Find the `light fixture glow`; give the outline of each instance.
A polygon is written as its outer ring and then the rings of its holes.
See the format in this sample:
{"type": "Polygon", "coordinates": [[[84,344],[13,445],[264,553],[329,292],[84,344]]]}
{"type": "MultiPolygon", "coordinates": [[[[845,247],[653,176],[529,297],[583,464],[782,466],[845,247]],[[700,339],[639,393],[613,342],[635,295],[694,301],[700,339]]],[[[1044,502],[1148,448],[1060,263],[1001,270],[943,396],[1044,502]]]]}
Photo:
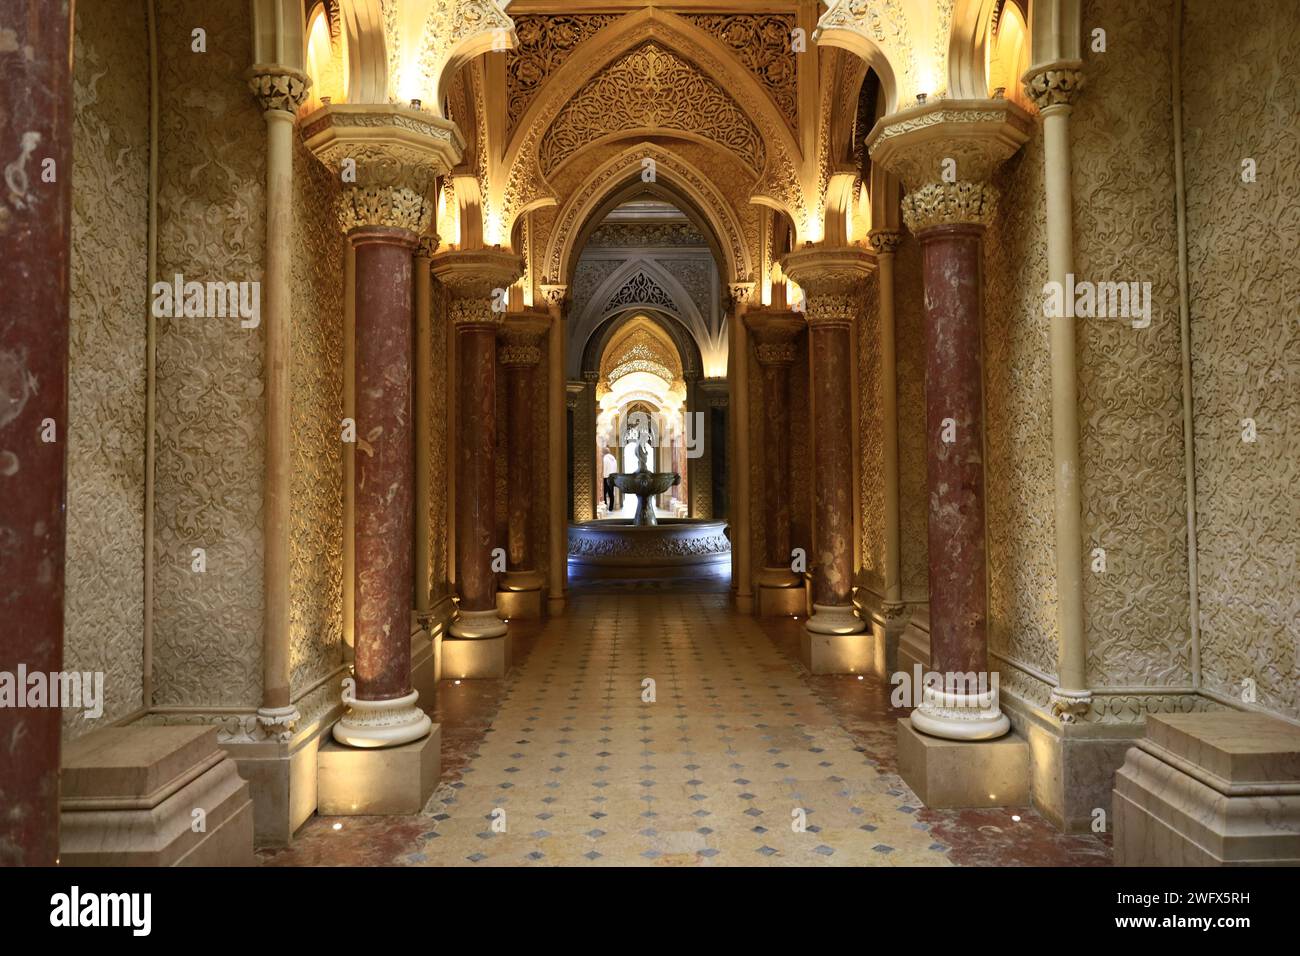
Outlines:
{"type": "Polygon", "coordinates": [[[341,830],[343,825],[337,822],[332,825],[332,829],[336,831],[341,830]]]}

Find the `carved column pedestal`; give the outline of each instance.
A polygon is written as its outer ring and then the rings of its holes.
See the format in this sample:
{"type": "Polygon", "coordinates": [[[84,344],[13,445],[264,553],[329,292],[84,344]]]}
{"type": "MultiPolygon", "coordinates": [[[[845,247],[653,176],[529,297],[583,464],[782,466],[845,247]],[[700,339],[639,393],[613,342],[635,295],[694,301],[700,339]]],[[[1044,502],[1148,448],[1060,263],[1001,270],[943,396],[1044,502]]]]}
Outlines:
{"type": "Polygon", "coordinates": [[[497,249],[443,252],[432,259],[432,269],[450,293],[449,315],[457,331],[460,416],[457,447],[457,578],[459,600],[457,616],[443,645],[443,676],[450,678],[502,677],[508,669],[510,657],[507,625],[498,614],[496,576],[492,562],[495,543],[496,365],[496,337],[504,316],[506,291],[522,272],[520,257],[497,249]]]}
{"type": "Polygon", "coordinates": [[[497,599],[497,610],[503,619],[540,617],[543,576],[537,567],[534,527],[535,502],[538,494],[534,464],[537,451],[535,442],[536,370],[542,358],[542,346],[551,321],[545,316],[534,312],[508,315],[503,325],[499,350],[500,362],[506,373],[508,539],[507,544],[507,571],[501,581],[497,599]]]}
{"type": "Polygon", "coordinates": [[[789,385],[790,370],[795,360],[795,340],[806,325],[801,315],[786,311],[751,311],[745,314],[745,321],[755,340],[757,357],[762,373],[762,407],[764,411],[763,468],[763,513],[765,544],[762,567],[757,575],[759,615],[767,616],[798,616],[804,614],[806,601],[802,575],[792,570],[791,539],[789,385]]]}
{"type": "Polygon", "coordinates": [[[866,625],[855,615],[852,597],[853,560],[851,550],[854,536],[852,470],[851,328],[862,302],[862,282],[875,266],[871,254],[859,248],[809,247],[790,252],[783,261],[784,272],[803,288],[807,297],[807,318],[810,340],[813,420],[814,496],[813,615],[807,621],[803,645],[806,664],[815,673],[861,673],[869,669],[873,651],[870,636],[862,634],[866,625]]]}

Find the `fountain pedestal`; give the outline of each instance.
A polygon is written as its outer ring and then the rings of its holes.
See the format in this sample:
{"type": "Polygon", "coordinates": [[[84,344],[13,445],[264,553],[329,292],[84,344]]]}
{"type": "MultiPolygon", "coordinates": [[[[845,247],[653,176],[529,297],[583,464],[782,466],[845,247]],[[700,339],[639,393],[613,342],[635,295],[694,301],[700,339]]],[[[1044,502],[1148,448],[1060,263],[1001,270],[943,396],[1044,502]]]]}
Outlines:
{"type": "Polygon", "coordinates": [[[614,485],[626,494],[634,494],[639,499],[632,525],[638,527],[658,525],[652,498],[681,483],[681,476],[677,473],[653,473],[643,466],[637,472],[616,474],[612,477],[614,485]]]}

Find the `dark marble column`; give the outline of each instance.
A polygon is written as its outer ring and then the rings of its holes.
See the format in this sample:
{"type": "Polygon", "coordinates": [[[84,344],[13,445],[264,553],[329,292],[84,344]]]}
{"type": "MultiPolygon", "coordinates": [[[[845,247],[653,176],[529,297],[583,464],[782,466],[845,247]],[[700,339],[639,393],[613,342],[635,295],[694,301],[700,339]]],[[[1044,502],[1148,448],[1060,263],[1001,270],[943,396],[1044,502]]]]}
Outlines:
{"type": "Polygon", "coordinates": [[[499,605],[505,617],[539,617],[541,611],[540,592],[542,577],[537,568],[536,544],[534,538],[534,509],[539,490],[535,481],[537,382],[536,371],[542,359],[542,344],[550,325],[549,317],[541,314],[527,312],[509,315],[504,323],[499,350],[500,363],[505,370],[507,402],[507,498],[508,504],[507,567],[499,605]]]}
{"type": "Polygon", "coordinates": [[[927,458],[931,657],[932,668],[937,671],[984,672],[987,667],[987,611],[980,315],[980,265],[982,226],[950,224],[921,231],[925,293],[927,458]]]}
{"type": "Polygon", "coordinates": [[[997,689],[990,674],[987,651],[987,563],[985,541],[985,505],[981,319],[982,236],[995,204],[991,186],[976,184],[932,184],[905,196],[903,211],[909,227],[922,245],[925,314],[930,656],[932,671],[945,675],[974,675],[975,683],[945,679],[944,688],[923,688],[922,701],[910,717],[913,728],[934,736],[973,741],[1000,736],[1009,730],[1009,720],[1000,712],[997,689]],[[978,199],[960,207],[949,198],[957,187],[978,199]]]}
{"type": "MultiPolygon", "coordinates": [[[[867,252],[853,247],[840,249],[809,247],[788,254],[784,271],[805,290],[811,366],[814,464],[813,475],[814,495],[813,616],[807,621],[807,630],[820,635],[847,635],[861,632],[865,625],[854,613],[852,598],[855,495],[852,486],[852,460],[851,327],[862,304],[862,282],[871,271],[873,261],[867,252]]],[[[860,662],[841,660],[835,669],[855,670],[860,662]]]]}
{"type": "Polygon", "coordinates": [[[786,312],[751,311],[745,317],[756,341],[756,353],[762,376],[762,405],[764,412],[764,492],[763,496],[765,540],[764,570],[779,570],[789,574],[791,561],[790,546],[791,507],[789,487],[790,450],[789,375],[795,359],[795,339],[805,326],[802,316],[786,312]]]}
{"type": "Polygon", "coordinates": [[[411,395],[412,384],[413,254],[418,237],[408,229],[371,224],[353,229],[348,236],[355,252],[356,378],[355,413],[357,437],[355,503],[355,701],[348,701],[354,712],[335,726],[336,739],[354,746],[385,746],[416,740],[429,730],[430,720],[416,706],[417,695],[411,684],[411,598],[414,461],[411,395]],[[388,726],[376,737],[379,726],[388,726]]]}
{"type": "MultiPolygon", "coordinates": [[[[30,2],[5,3],[3,22],[8,31],[9,52],[0,53],[0,136],[6,169],[0,196],[0,285],[4,301],[0,323],[0,583],[0,670],[51,673],[62,669],[64,592],[69,278],[72,160],[71,5],[30,2]],[[42,180],[42,163],[54,161],[55,181],[42,180]]],[[[0,866],[53,866],[59,849],[60,711],[59,707],[0,707],[0,806],[0,866]]]]}
{"type": "MultiPolygon", "coordinates": [[[[442,252],[431,260],[434,273],[450,292],[449,315],[457,330],[460,416],[458,431],[456,491],[458,615],[449,632],[457,639],[506,638],[507,629],[497,612],[497,579],[492,566],[495,541],[495,466],[497,421],[496,392],[497,335],[505,316],[506,291],[523,270],[519,257],[498,249],[442,252]]],[[[492,654],[490,665],[480,666],[485,656],[474,653],[473,660],[451,670],[459,676],[503,676],[509,654],[492,654]]],[[[444,641],[444,672],[448,647],[444,641]]]]}

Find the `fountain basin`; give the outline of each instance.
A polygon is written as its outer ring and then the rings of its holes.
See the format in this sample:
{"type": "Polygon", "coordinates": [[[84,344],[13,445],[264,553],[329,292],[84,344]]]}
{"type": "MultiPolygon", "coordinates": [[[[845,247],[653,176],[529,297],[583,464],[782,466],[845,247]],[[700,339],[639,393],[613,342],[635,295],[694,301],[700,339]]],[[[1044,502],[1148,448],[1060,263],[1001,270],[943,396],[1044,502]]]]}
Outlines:
{"type": "Polygon", "coordinates": [[[605,577],[668,577],[715,573],[730,564],[731,552],[726,520],[662,518],[656,525],[636,525],[631,519],[605,519],[569,525],[568,560],[575,573],[605,577]]]}

